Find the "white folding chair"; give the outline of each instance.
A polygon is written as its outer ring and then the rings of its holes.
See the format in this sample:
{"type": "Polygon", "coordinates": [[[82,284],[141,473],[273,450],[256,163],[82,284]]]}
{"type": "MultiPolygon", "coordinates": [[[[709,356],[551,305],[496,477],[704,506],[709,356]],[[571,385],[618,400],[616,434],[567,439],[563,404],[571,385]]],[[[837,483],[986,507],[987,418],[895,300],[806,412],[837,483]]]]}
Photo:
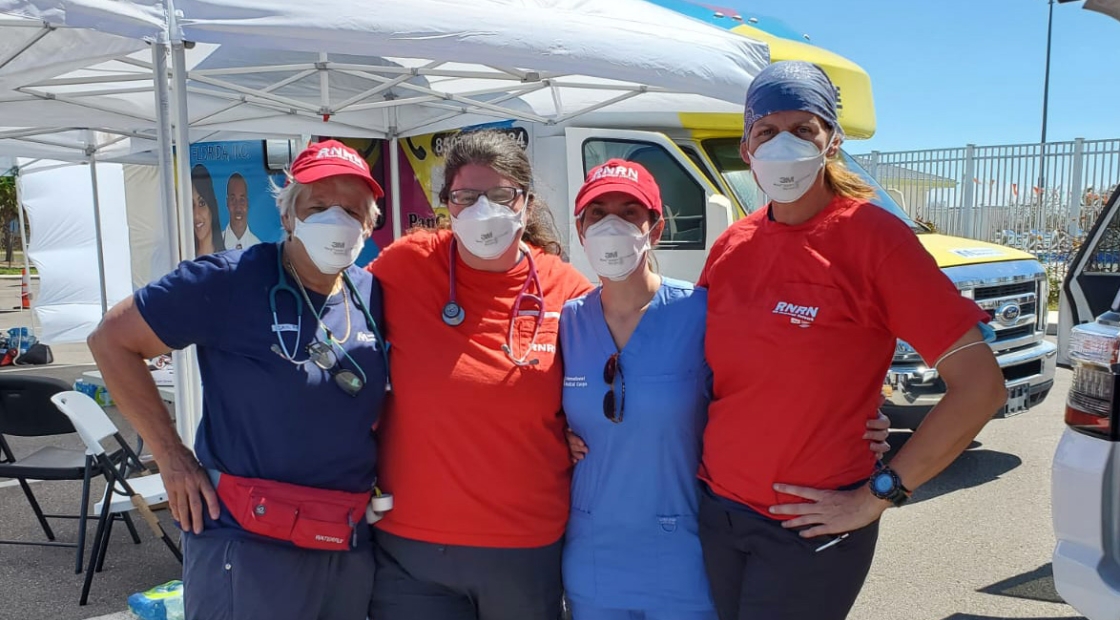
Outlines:
{"type": "Polygon", "coordinates": [[[152,505],[167,502],[167,495],[160,474],[153,474],[126,480],[127,471],[119,471],[114,468],[101,442],[110,437],[122,442],[117,428],[97,403],[87,395],[76,391],[67,391],[52,395],[51,400],[58,409],[68,417],[87,448],[87,454],[98,461],[107,483],[105,499],[95,505],[95,511],[100,513],[100,519],[91,554],[80,599],[80,605],[86,605],[94,572],[101,572],[113,522],[135,509],[157,537],[161,538],[178,560],[182,563],[182,556],[176,544],[172,542],[151,510],[152,505]]]}

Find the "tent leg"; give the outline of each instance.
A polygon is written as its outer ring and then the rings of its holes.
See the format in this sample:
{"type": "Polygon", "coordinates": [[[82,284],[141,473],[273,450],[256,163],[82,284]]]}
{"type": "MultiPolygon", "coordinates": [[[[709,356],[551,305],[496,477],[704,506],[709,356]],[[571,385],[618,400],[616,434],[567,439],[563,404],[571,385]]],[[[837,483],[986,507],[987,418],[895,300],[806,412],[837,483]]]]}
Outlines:
{"type": "Polygon", "coordinates": [[[393,225],[393,235],[394,239],[400,238],[403,233],[403,227],[401,207],[400,186],[399,147],[399,142],[398,138],[394,137],[389,140],[389,149],[391,210],[393,225]]]}
{"type": "Polygon", "coordinates": [[[96,154],[92,151],[95,138],[93,130],[88,132],[89,140],[89,164],[93,197],[94,226],[100,290],[101,313],[104,317],[108,309],[103,242],[98,179],[96,165],[96,154]]]}
{"type": "MultiPolygon", "coordinates": [[[[17,202],[18,221],[20,231],[21,247],[23,255],[24,269],[30,278],[30,265],[27,234],[26,230],[24,208],[20,195],[20,184],[18,181],[18,168],[17,170],[16,194],[17,202]]],[[[30,322],[31,332],[33,336],[37,336],[35,325],[35,318],[33,308],[32,309],[30,322]]]]}

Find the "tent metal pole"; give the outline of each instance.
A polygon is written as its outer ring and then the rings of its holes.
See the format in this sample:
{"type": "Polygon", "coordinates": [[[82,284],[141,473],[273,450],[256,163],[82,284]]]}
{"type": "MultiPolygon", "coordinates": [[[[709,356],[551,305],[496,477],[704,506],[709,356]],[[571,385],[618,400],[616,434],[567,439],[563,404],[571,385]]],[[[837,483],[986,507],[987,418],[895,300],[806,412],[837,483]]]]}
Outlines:
{"type": "Polygon", "coordinates": [[[388,143],[389,153],[389,178],[391,198],[391,205],[390,212],[392,216],[393,228],[393,240],[401,237],[403,233],[403,228],[400,189],[399,142],[397,126],[397,108],[389,108],[389,121],[390,139],[388,143]]]}
{"type": "Polygon", "coordinates": [[[153,273],[161,275],[175,268],[179,261],[179,242],[176,223],[177,215],[171,128],[170,95],[167,80],[168,69],[167,62],[168,44],[165,35],[161,35],[160,40],[152,44],[157,120],[158,158],[163,237],[168,253],[166,262],[158,265],[153,260],[152,267],[159,270],[153,273]]]}
{"type": "Polygon", "coordinates": [[[95,239],[98,267],[101,312],[103,316],[107,313],[107,293],[101,216],[96,154],[96,140],[94,131],[88,131],[88,137],[87,152],[89,156],[88,166],[89,164],[92,191],[95,239]]]}
{"type": "MultiPolygon", "coordinates": [[[[21,196],[19,179],[20,171],[18,165],[15,169],[16,177],[16,181],[15,185],[16,189],[17,208],[21,242],[21,247],[23,254],[24,269],[30,280],[30,267],[28,243],[25,221],[24,207],[21,196]]],[[[35,326],[34,306],[32,304],[31,321],[30,319],[32,336],[37,336],[35,326]]]]}
{"type": "MultiPolygon", "coordinates": [[[[179,16],[174,6],[174,0],[165,0],[169,25],[168,32],[171,48],[171,67],[173,90],[175,98],[175,165],[177,181],[178,211],[179,259],[188,260],[195,258],[190,167],[190,131],[187,99],[185,45],[178,22],[179,16]]],[[[195,347],[189,347],[174,354],[176,425],[181,438],[188,448],[193,448],[196,432],[202,413],[202,388],[195,347]]]]}

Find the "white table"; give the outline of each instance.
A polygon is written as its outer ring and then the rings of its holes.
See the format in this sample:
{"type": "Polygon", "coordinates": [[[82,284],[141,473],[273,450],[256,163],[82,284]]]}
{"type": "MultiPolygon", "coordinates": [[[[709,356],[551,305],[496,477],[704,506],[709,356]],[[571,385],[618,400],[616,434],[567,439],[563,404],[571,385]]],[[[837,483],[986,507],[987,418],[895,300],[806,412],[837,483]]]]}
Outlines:
{"type": "MultiPolygon", "coordinates": [[[[107,388],[104,381],[101,371],[95,370],[82,373],[82,378],[87,382],[100,387],[107,388]]],[[[171,404],[175,404],[175,389],[171,386],[157,386],[161,397],[164,402],[171,404]]]]}

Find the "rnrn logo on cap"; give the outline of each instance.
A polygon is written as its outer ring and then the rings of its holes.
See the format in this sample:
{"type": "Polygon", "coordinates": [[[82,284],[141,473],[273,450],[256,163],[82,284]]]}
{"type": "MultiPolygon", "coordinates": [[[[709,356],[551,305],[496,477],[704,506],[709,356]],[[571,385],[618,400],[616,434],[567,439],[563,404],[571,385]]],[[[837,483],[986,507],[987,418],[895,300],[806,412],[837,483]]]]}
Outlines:
{"type": "Polygon", "coordinates": [[[604,178],[625,178],[635,183],[639,183],[639,174],[634,168],[624,165],[604,165],[595,169],[588,181],[595,181],[604,178]]]}
{"type": "Polygon", "coordinates": [[[355,150],[335,140],[327,141],[311,144],[298,155],[291,167],[291,175],[298,183],[307,184],[336,176],[352,176],[360,178],[372,191],[375,199],[382,197],[384,192],[380,185],[372,178],[368,164],[355,150]]]}
{"type": "Polygon", "coordinates": [[[576,198],[575,215],[579,215],[587,205],[606,194],[616,192],[628,195],[647,208],[660,216],[663,212],[659,188],[649,171],[639,164],[621,159],[613,159],[590,170],[576,198]]]}
{"type": "Polygon", "coordinates": [[[360,158],[357,153],[350,149],[343,147],[326,147],[319,149],[316,153],[316,159],[333,158],[340,158],[348,161],[355,165],[368,170],[368,164],[360,158]]]}

